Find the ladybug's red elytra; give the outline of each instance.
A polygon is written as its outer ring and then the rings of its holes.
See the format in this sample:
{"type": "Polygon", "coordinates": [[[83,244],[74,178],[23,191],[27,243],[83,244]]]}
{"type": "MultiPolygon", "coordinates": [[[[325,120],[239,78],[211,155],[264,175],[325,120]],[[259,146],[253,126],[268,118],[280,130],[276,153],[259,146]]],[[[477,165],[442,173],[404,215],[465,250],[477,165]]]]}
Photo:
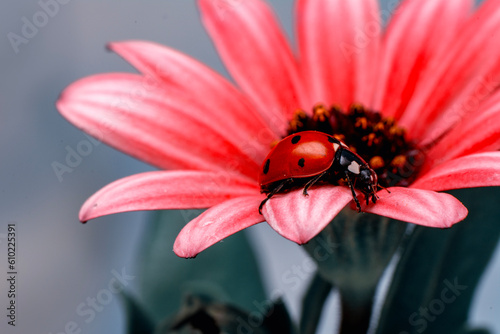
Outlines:
{"type": "Polygon", "coordinates": [[[347,145],[332,136],[322,132],[312,131],[303,131],[288,136],[281,140],[269,153],[264,161],[259,178],[259,182],[262,192],[268,195],[261,203],[258,210],[260,214],[264,204],[274,195],[298,185],[304,185],[303,194],[307,197],[307,190],[314,184],[320,180],[335,184],[346,182],[351,190],[353,198],[359,211],[362,211],[354,189],[361,191],[365,195],[367,205],[371,199],[374,204],[377,199],[376,190],[378,186],[377,175],[361,157],[349,149],[347,145]]]}

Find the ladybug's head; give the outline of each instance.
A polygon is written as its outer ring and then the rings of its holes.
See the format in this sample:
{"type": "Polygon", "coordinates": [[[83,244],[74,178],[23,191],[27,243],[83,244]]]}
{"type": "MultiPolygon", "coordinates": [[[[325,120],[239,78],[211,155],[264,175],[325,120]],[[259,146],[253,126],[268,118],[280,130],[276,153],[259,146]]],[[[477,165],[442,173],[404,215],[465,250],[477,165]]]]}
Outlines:
{"type": "Polygon", "coordinates": [[[376,190],[378,186],[378,180],[377,175],[374,170],[367,165],[363,165],[360,169],[360,172],[358,177],[357,188],[363,192],[366,197],[367,205],[371,197],[372,202],[375,203],[377,199],[376,190]]]}

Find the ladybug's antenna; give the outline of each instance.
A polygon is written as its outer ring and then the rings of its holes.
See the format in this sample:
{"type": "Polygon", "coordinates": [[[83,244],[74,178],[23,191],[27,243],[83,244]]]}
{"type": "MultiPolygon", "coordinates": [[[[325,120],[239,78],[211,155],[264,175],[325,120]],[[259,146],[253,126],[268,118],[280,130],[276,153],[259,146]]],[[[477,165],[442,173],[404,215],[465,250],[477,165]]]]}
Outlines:
{"type": "Polygon", "coordinates": [[[377,184],[377,187],[381,189],[379,190],[385,190],[389,193],[392,193],[385,187],[384,187],[379,184],[377,184]]]}

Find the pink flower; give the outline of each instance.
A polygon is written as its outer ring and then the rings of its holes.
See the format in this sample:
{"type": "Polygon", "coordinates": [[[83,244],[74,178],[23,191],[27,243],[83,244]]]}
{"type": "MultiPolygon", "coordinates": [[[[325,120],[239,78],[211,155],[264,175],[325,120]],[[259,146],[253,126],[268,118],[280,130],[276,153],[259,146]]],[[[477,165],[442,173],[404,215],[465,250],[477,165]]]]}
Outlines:
{"type": "Polygon", "coordinates": [[[261,216],[257,210],[264,197],[257,182],[261,166],[273,143],[284,137],[296,110],[301,109],[310,115],[316,103],[335,105],[345,111],[355,103],[395,119],[406,131],[406,137],[426,153],[426,160],[410,187],[394,186],[378,193],[380,200],[375,204],[363,205],[363,211],[431,227],[449,227],[465,218],[467,210],[453,195],[437,192],[451,189],[500,185],[500,122],[500,17],[499,0],[487,0],[479,9],[474,9],[472,0],[405,0],[394,14],[384,32],[380,17],[390,14],[379,10],[377,0],[298,0],[296,6],[297,56],[292,50],[270,8],[262,0],[198,0],[202,19],[236,85],[186,55],[150,42],[136,41],[113,43],[108,47],[133,65],[141,74],[116,73],[102,74],[82,79],[68,87],[57,102],[58,110],[73,124],[110,145],[163,170],[130,176],[107,185],[87,200],[80,212],[80,220],[85,221],[108,214],[137,210],[209,208],[204,213],[187,224],[177,237],[173,250],[181,257],[192,257],[213,244],[236,232],[265,220],[282,236],[300,244],[306,243],[323,229],[353,198],[347,186],[323,185],[311,188],[306,198],[300,189],[275,196],[265,204],[261,216]]]}

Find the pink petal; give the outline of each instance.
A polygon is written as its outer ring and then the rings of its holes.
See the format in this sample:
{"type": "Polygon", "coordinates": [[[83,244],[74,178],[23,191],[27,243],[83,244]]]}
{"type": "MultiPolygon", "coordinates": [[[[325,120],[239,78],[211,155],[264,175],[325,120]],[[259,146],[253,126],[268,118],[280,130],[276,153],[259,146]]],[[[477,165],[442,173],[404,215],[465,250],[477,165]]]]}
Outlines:
{"type": "Polygon", "coordinates": [[[352,199],[352,195],[349,187],[344,187],[328,185],[317,187],[313,187],[308,191],[309,196],[304,196],[301,189],[284,194],[278,194],[271,198],[264,206],[262,211],[264,216],[271,227],[284,237],[297,243],[302,244],[306,243],[324,229],[333,219],[352,199]]]}
{"type": "Polygon", "coordinates": [[[437,164],[454,158],[479,152],[492,151],[500,148],[500,92],[497,92],[480,106],[476,112],[467,115],[442,138],[435,146],[431,148],[428,154],[428,158],[432,163],[437,164]]]}
{"type": "Polygon", "coordinates": [[[190,107],[183,112],[194,116],[201,122],[216,129],[235,145],[245,144],[250,150],[254,150],[258,162],[262,161],[269,150],[269,143],[277,138],[246,96],[220,75],[199,62],[177,51],[155,43],[143,41],[128,41],[109,44],[109,48],[124,58],[142,73],[144,74],[144,84],[155,84],[158,80],[168,96],[175,96],[189,102],[190,107]]]}
{"type": "Polygon", "coordinates": [[[199,171],[155,171],[130,176],[116,181],[104,187],[87,200],[81,209],[79,219],[84,222],[102,216],[122,212],[146,210],[185,209],[206,208],[235,197],[246,196],[259,193],[258,185],[250,180],[238,178],[228,174],[199,171]]]}
{"type": "Polygon", "coordinates": [[[465,206],[458,200],[454,197],[448,194],[425,190],[397,187],[389,188],[391,194],[381,190],[378,194],[380,198],[375,205],[362,205],[362,211],[371,213],[415,224],[431,227],[447,228],[460,221],[466,217],[468,212],[465,206]]]}
{"type": "MultiPolygon", "coordinates": [[[[454,131],[458,127],[472,119],[474,119],[482,113],[485,106],[491,104],[491,99],[496,100],[495,102],[498,106],[498,89],[500,82],[500,53],[497,49],[498,54],[492,56],[481,64],[481,68],[477,70],[474,76],[469,79],[459,95],[455,98],[450,106],[440,111],[432,116],[432,122],[424,129],[422,145],[431,144],[437,140],[441,140],[441,136],[450,130],[454,131]]],[[[488,123],[494,122],[491,119],[488,123]]],[[[500,23],[498,28],[500,30],[500,23]]]]}
{"type": "Polygon", "coordinates": [[[312,103],[334,104],[346,109],[351,103],[361,103],[370,107],[376,80],[376,74],[379,52],[382,21],[379,15],[378,0],[299,0],[296,7],[297,31],[301,60],[304,70],[304,79],[311,90],[312,103]]]}
{"type": "Polygon", "coordinates": [[[422,1],[418,0],[407,0],[402,2],[389,23],[384,41],[384,55],[380,70],[379,81],[375,105],[375,109],[381,110],[388,116],[399,117],[411,99],[421,74],[427,67],[439,54],[440,50],[448,46],[455,37],[457,32],[473,8],[474,2],[470,0],[457,0],[453,1],[445,0],[422,1]]]}
{"type": "Polygon", "coordinates": [[[255,151],[251,142],[241,142],[238,147],[225,133],[227,125],[215,122],[207,123],[199,119],[198,115],[211,112],[210,106],[203,108],[190,100],[164,90],[162,86],[156,84],[146,85],[144,77],[132,74],[104,74],[86,78],[76,82],[65,90],[57,103],[58,110],[73,124],[102,141],[130,155],[164,169],[170,168],[204,170],[234,171],[257,179],[263,152],[255,151]]]}
{"type": "Polygon", "coordinates": [[[252,100],[259,110],[264,113],[273,128],[283,132],[286,128],[286,121],[297,108],[310,107],[302,105],[303,91],[298,73],[298,68],[288,43],[273,13],[268,6],[262,0],[198,0],[199,6],[202,13],[202,20],[227,68],[238,85],[252,100]]]}
{"type": "Polygon", "coordinates": [[[409,134],[414,138],[425,138],[428,143],[437,138],[444,132],[455,125],[465,114],[476,111],[469,106],[471,102],[476,105],[496,88],[498,83],[500,50],[498,46],[499,41],[497,32],[500,28],[500,8],[497,0],[485,2],[476,12],[465,21],[462,28],[457,32],[453,42],[437,54],[433,62],[419,80],[419,84],[405,114],[399,124],[410,129],[409,134]],[[493,85],[496,80],[497,84],[493,85]]]}
{"type": "Polygon", "coordinates": [[[465,188],[495,186],[500,186],[500,152],[487,152],[461,157],[444,163],[435,167],[414,182],[411,187],[414,188],[426,189],[438,191],[465,188]]]}
{"type": "Polygon", "coordinates": [[[179,257],[191,258],[212,245],[237,232],[250,226],[254,225],[263,221],[265,219],[258,213],[258,207],[264,196],[259,196],[238,197],[224,202],[207,210],[198,217],[187,224],[178,235],[174,244],[174,251],[179,257]]]}

